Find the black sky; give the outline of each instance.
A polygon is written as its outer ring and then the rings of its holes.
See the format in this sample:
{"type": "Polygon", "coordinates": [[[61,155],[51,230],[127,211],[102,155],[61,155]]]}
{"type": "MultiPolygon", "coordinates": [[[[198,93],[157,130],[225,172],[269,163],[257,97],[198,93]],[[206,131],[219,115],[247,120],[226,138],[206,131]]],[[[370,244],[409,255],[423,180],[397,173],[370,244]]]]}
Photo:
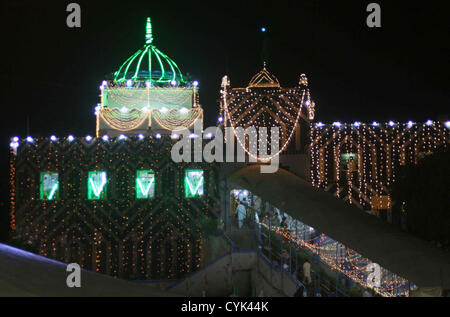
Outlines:
{"type": "Polygon", "coordinates": [[[296,86],[300,73],[306,73],[309,79],[312,96],[317,106],[317,119],[325,122],[358,120],[367,122],[395,120],[404,122],[409,120],[424,121],[429,118],[444,120],[448,118],[449,50],[448,13],[444,8],[444,2],[379,1],[382,11],[382,29],[371,29],[366,26],[366,5],[373,1],[324,1],[320,0],[272,1],[119,1],[15,1],[2,1],[1,8],[2,69],[1,73],[2,137],[2,176],[8,174],[7,155],[9,137],[16,135],[26,137],[27,115],[30,119],[30,134],[34,136],[94,134],[95,128],[94,107],[99,101],[99,84],[110,73],[116,70],[121,63],[144,44],[145,18],[151,15],[156,46],[175,60],[184,73],[189,73],[200,82],[200,101],[205,110],[206,124],[212,125],[217,117],[220,79],[224,74],[230,75],[232,86],[246,86],[251,77],[261,69],[263,38],[260,28],[266,26],[269,52],[268,67],[278,78],[283,86],[296,86]],[[71,2],[80,3],[82,11],[82,29],[69,29],[65,23],[67,15],[66,6],[71,2]]]}
{"type": "Polygon", "coordinates": [[[365,25],[367,1],[338,2],[316,1],[207,1],[148,1],[141,3],[130,1],[79,1],[82,9],[82,29],[69,29],[65,24],[67,14],[64,7],[71,1],[58,1],[58,5],[42,2],[17,0],[3,3],[2,21],[3,43],[7,53],[3,60],[2,85],[5,90],[3,107],[14,120],[6,120],[4,127],[9,134],[24,135],[26,127],[25,113],[30,116],[31,134],[38,135],[74,133],[80,135],[94,132],[93,106],[98,103],[98,87],[102,80],[143,44],[146,15],[152,17],[156,45],[176,61],[184,73],[189,73],[201,83],[201,103],[205,109],[208,124],[212,124],[217,115],[220,78],[228,73],[233,86],[245,86],[262,65],[261,54],[264,36],[260,31],[261,26],[266,26],[269,51],[268,67],[279,79],[283,86],[296,85],[300,73],[306,73],[310,81],[312,96],[316,100],[319,120],[328,121],[416,120],[437,119],[448,114],[449,35],[446,11],[441,5],[396,1],[380,2],[382,10],[382,29],[370,29],[365,25]]]}

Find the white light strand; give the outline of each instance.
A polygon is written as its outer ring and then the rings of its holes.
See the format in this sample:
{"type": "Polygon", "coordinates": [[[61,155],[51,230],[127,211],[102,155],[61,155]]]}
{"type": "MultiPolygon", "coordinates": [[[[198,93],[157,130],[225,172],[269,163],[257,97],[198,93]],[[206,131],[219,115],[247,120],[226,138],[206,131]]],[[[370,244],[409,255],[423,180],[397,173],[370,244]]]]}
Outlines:
{"type": "Polygon", "coordinates": [[[254,159],[263,162],[268,162],[270,161],[284,151],[289,143],[294,133],[301,115],[302,108],[305,94],[305,92],[303,92],[301,104],[300,104],[295,123],[293,129],[292,129],[288,138],[283,145],[281,149],[276,154],[272,154],[270,157],[266,158],[261,158],[252,154],[248,149],[247,151],[247,147],[243,145],[242,141],[239,138],[235,131],[235,127],[233,123],[232,119],[229,113],[228,106],[225,97],[224,98],[224,103],[225,117],[230,121],[230,125],[234,134],[240,145],[248,155],[252,157],[254,159]]]}

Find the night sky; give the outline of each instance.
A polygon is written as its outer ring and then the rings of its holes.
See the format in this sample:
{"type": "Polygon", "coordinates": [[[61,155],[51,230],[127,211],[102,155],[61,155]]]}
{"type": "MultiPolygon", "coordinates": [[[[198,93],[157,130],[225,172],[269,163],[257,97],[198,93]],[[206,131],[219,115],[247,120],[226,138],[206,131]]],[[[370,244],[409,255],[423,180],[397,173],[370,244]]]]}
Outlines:
{"type": "Polygon", "coordinates": [[[8,146],[10,137],[17,135],[23,137],[27,135],[27,115],[31,136],[68,135],[82,136],[95,133],[94,107],[99,101],[99,84],[144,44],[146,16],[152,17],[154,44],[176,62],[182,71],[200,82],[200,102],[205,110],[206,125],[213,125],[217,119],[220,82],[223,75],[229,75],[232,87],[245,87],[253,75],[262,68],[263,43],[266,42],[267,68],[276,76],[284,87],[295,86],[301,73],[308,75],[312,97],[316,101],[317,119],[324,122],[382,121],[405,121],[448,120],[449,48],[448,13],[443,6],[444,2],[377,1],[381,6],[382,27],[378,29],[366,27],[366,7],[371,1],[324,1],[303,0],[289,1],[143,1],[33,1],[14,0],[1,2],[2,69],[1,74],[2,133],[1,188],[2,197],[1,214],[7,213],[8,146]],[[82,24],[80,29],[71,29],[66,26],[66,5],[71,2],[81,4],[82,24]],[[268,28],[264,35],[260,30],[262,26],[268,28]]]}

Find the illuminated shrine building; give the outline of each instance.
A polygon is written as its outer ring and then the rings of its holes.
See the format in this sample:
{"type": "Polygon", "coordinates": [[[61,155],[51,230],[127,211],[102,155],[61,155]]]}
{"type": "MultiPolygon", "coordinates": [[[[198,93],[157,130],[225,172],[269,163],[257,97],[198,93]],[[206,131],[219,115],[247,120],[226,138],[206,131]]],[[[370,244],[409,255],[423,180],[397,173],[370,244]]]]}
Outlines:
{"type": "Polygon", "coordinates": [[[198,102],[198,82],[187,80],[176,63],[167,55],[159,50],[154,44],[154,40],[150,18],[147,18],[145,45],[123,62],[114,75],[112,80],[104,81],[101,86],[101,104],[96,108],[97,124],[97,138],[106,135],[114,137],[123,134],[130,136],[139,134],[148,135],[156,133],[167,134],[179,128],[193,128],[196,121],[203,127],[203,111],[198,102]]]}

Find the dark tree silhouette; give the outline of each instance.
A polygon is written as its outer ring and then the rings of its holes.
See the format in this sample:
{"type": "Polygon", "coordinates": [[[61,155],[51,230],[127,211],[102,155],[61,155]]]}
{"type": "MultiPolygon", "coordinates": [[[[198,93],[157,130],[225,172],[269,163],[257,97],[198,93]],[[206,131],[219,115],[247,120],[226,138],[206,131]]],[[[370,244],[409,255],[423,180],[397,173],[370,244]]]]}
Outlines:
{"type": "Polygon", "coordinates": [[[448,148],[441,148],[432,154],[423,156],[416,165],[403,166],[398,170],[397,179],[393,187],[392,196],[394,203],[394,212],[406,213],[408,231],[424,239],[431,241],[437,241],[442,245],[449,246],[450,236],[450,206],[449,202],[450,180],[450,153],[448,148]]]}

